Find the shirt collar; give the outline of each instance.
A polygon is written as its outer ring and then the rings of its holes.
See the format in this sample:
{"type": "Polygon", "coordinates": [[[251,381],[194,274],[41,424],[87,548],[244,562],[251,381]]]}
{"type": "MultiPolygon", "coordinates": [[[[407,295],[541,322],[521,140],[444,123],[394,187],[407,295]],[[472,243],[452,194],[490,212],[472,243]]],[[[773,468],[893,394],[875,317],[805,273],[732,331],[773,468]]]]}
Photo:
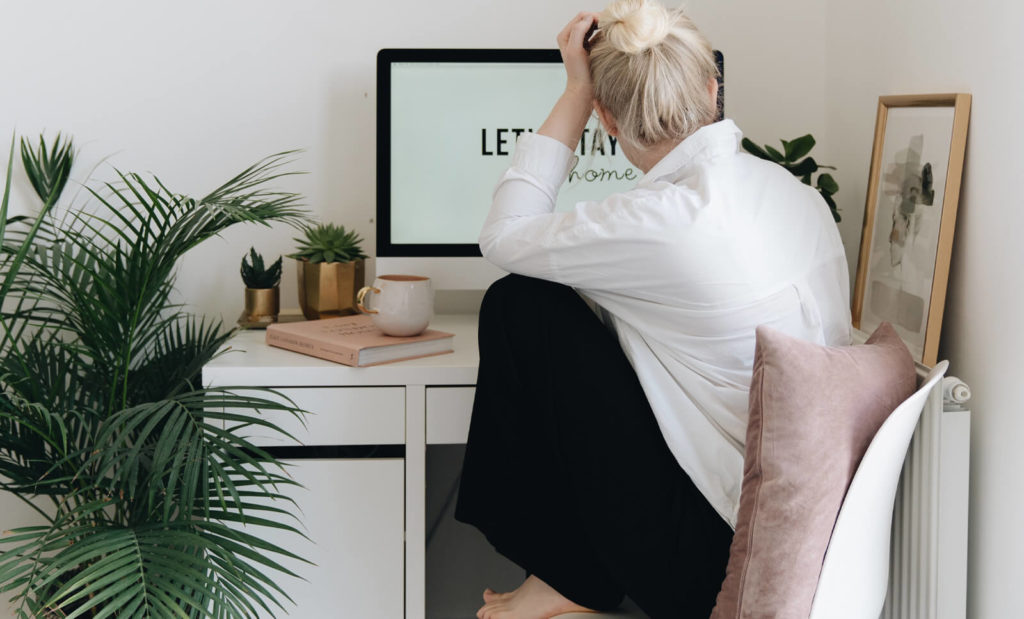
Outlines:
{"type": "Polygon", "coordinates": [[[738,150],[742,133],[732,120],[726,119],[700,128],[681,142],[642,177],[636,187],[649,186],[671,175],[675,175],[681,170],[717,156],[735,154],[738,150]]]}

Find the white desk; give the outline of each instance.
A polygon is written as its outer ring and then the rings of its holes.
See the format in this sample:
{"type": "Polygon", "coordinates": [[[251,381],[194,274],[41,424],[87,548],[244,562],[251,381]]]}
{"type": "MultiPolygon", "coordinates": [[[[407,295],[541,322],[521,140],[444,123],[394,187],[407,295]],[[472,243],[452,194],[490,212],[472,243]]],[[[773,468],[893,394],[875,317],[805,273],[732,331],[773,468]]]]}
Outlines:
{"type": "MultiPolygon", "coordinates": [[[[203,368],[203,382],[210,387],[274,387],[312,413],[305,428],[285,418],[279,421],[299,439],[285,457],[293,476],[307,488],[295,495],[304,523],[316,545],[303,544],[295,535],[279,539],[281,545],[317,563],[317,567],[289,564],[310,582],[289,579],[283,586],[299,606],[287,610],[294,617],[357,617],[361,619],[423,619],[425,603],[425,456],[427,443],[465,443],[478,364],[476,315],[441,315],[434,318],[430,327],[454,333],[455,353],[366,368],[352,368],[264,345],[264,331],[242,331],[228,342],[229,350],[203,368]],[[314,450],[317,446],[343,446],[332,454],[314,450]]],[[[265,438],[258,445],[289,446],[287,442],[265,438]]]]}
{"type": "MultiPolygon", "coordinates": [[[[425,618],[425,490],[427,445],[465,442],[478,363],[475,315],[436,316],[431,327],[455,333],[455,353],[369,368],[352,368],[265,346],[263,331],[241,332],[228,343],[233,349],[204,367],[204,382],[211,386],[276,387],[312,413],[305,430],[290,420],[283,423],[305,445],[349,446],[352,452],[377,446],[377,456],[304,458],[292,460],[292,473],[308,490],[295,496],[315,547],[305,547],[292,535],[280,544],[317,563],[318,567],[293,566],[310,581],[287,581],[284,588],[300,605],[289,613],[295,617],[379,619],[425,618]]],[[[911,510],[908,503],[954,505],[955,509],[920,509],[897,520],[897,526],[938,532],[941,552],[912,582],[902,582],[895,587],[903,595],[920,589],[960,602],[930,606],[962,615],[966,597],[966,518],[970,412],[942,408],[939,388],[934,406],[927,408],[922,423],[933,429],[916,438],[906,464],[900,510],[911,510]],[[906,467],[921,469],[908,478],[906,467]]],[[[923,556],[917,546],[933,537],[909,536],[898,527],[894,539],[903,550],[893,558],[890,576],[902,579],[907,565],[923,556]]],[[[610,616],[643,617],[634,608],[610,616]]],[[[893,597],[885,613],[900,615],[893,597]]],[[[918,611],[920,600],[911,603],[911,617],[918,611]]],[[[264,439],[261,444],[283,444],[264,439]]]]}

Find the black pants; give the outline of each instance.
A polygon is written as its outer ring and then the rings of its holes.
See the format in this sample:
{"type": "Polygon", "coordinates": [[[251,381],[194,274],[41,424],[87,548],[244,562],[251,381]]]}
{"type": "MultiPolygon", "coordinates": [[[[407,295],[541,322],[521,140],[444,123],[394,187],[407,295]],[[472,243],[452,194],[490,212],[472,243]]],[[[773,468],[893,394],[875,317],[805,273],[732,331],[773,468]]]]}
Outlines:
{"type": "Polygon", "coordinates": [[[680,468],[665,443],[635,373],[616,340],[573,290],[558,284],[512,275],[492,285],[481,308],[479,336],[480,370],[455,518],[478,527],[499,552],[577,603],[599,611],[615,608],[626,594],[653,618],[708,618],[723,579],[732,532],[680,468]]]}

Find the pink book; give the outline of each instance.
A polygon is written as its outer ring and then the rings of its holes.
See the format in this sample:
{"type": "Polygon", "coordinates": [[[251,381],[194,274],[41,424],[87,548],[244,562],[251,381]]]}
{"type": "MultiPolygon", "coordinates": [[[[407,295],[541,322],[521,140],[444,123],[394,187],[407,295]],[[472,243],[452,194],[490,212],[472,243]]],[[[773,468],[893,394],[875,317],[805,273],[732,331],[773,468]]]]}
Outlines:
{"type": "Polygon", "coordinates": [[[416,336],[400,337],[386,335],[374,326],[369,315],[361,314],[352,316],[288,323],[274,323],[267,326],[266,333],[266,344],[273,346],[351,366],[368,366],[452,352],[454,334],[428,329],[416,336]]]}

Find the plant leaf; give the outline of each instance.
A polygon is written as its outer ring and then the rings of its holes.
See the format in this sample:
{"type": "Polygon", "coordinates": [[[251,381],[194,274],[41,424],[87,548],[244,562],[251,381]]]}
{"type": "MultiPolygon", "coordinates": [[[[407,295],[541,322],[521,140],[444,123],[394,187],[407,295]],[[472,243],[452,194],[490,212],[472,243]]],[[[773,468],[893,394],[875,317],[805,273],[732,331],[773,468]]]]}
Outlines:
{"type": "Polygon", "coordinates": [[[751,154],[765,160],[771,160],[771,158],[766,151],[745,136],[741,141],[741,144],[744,149],[751,154]]]}
{"type": "Polygon", "coordinates": [[[791,141],[782,140],[785,151],[785,156],[787,161],[795,162],[808,154],[816,144],[815,140],[811,134],[807,134],[791,141]]]}
{"type": "Polygon", "coordinates": [[[769,145],[765,145],[765,149],[769,155],[769,159],[777,163],[781,163],[785,161],[785,156],[776,149],[769,145]]]}
{"type": "Polygon", "coordinates": [[[38,145],[34,150],[25,139],[21,139],[21,154],[24,167],[31,184],[40,199],[46,202],[53,193],[58,197],[62,192],[68,180],[75,157],[75,151],[71,139],[62,140],[62,135],[58,133],[51,148],[48,149],[44,134],[40,134],[38,145]]]}
{"type": "Polygon", "coordinates": [[[838,184],[830,174],[824,173],[819,175],[817,181],[817,186],[823,193],[832,194],[838,192],[839,188],[838,184]]]}
{"type": "Polygon", "coordinates": [[[787,167],[794,176],[802,176],[816,172],[818,168],[817,164],[812,157],[807,157],[797,163],[787,167]]]}

